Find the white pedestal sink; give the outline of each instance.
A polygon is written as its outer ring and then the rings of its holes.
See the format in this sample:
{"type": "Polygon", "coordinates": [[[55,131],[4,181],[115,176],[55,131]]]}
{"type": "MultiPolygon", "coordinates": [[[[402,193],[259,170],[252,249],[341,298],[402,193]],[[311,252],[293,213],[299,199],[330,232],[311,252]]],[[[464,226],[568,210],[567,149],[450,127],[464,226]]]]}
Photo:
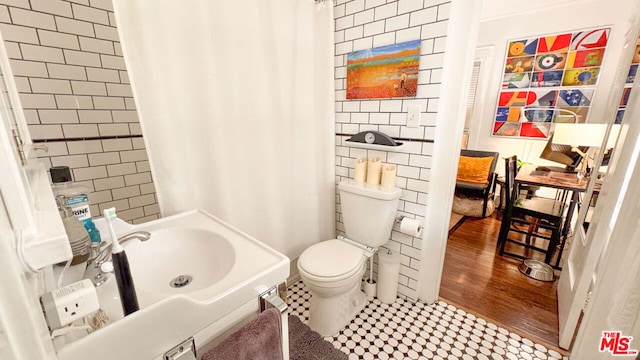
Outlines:
{"type": "MultiPolygon", "coordinates": [[[[225,319],[243,317],[238,312],[241,306],[249,312],[256,311],[259,295],[270,288],[285,281],[289,274],[289,259],[253,238],[203,211],[196,210],[133,226],[121,221],[115,225],[119,236],[134,231],[149,231],[152,237],[143,243],[135,239],[123,244],[128,256],[140,306],[140,310],[123,318],[114,277],[98,288],[100,304],[112,321],[109,325],[79,339],[58,346],[58,359],[64,360],[97,359],[159,359],[165,352],[186,339],[198,334],[215,334],[225,319]],[[187,282],[183,287],[171,286],[176,284],[180,285],[187,282]]],[[[99,219],[96,223],[104,240],[108,237],[108,231],[103,220],[99,219]]]]}
{"type": "Polygon", "coordinates": [[[150,240],[145,242],[137,241],[127,244],[127,253],[132,269],[132,274],[135,279],[137,291],[148,304],[158,301],[158,295],[162,298],[172,294],[187,293],[196,298],[208,299],[208,294],[198,295],[199,292],[224,279],[231,272],[237,256],[235,249],[229,240],[222,235],[207,230],[192,228],[167,228],[154,231],[150,240]]]}

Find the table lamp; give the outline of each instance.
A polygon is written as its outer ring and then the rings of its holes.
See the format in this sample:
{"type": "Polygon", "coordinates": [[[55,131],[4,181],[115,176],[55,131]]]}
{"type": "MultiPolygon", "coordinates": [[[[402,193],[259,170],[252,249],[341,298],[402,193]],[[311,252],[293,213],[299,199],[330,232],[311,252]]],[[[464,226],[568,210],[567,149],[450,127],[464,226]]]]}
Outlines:
{"type": "Polygon", "coordinates": [[[558,144],[568,145],[572,146],[572,151],[578,153],[582,158],[581,169],[578,174],[579,179],[584,176],[588,157],[586,153],[577,148],[580,146],[589,147],[600,147],[608,124],[582,123],[556,123],[552,142],[558,144]]]}

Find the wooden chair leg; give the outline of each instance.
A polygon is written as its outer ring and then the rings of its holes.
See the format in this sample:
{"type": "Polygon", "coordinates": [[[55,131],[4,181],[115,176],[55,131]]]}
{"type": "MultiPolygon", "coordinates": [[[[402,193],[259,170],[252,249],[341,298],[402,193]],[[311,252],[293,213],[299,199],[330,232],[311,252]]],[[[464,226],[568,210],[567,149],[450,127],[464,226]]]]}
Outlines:
{"type": "Polygon", "coordinates": [[[486,217],[486,213],[488,204],[488,197],[487,195],[484,199],[483,204],[482,216],[483,218],[486,217]]]}
{"type": "Polygon", "coordinates": [[[529,245],[531,244],[531,239],[533,235],[533,233],[537,233],[539,229],[539,225],[540,221],[539,219],[536,219],[535,222],[530,223],[528,227],[526,238],[526,244],[529,245]]]}
{"type": "Polygon", "coordinates": [[[506,240],[508,236],[511,221],[510,214],[506,210],[503,212],[503,216],[502,220],[498,239],[499,255],[502,256],[504,255],[505,247],[507,241],[506,240]]]}
{"type": "Polygon", "coordinates": [[[507,242],[506,239],[502,239],[499,244],[499,254],[500,256],[504,256],[506,243],[507,242]]]}
{"type": "Polygon", "coordinates": [[[556,248],[559,243],[560,237],[560,231],[559,227],[555,227],[552,231],[551,240],[550,238],[545,258],[545,263],[549,264],[551,263],[551,259],[556,248]]]}

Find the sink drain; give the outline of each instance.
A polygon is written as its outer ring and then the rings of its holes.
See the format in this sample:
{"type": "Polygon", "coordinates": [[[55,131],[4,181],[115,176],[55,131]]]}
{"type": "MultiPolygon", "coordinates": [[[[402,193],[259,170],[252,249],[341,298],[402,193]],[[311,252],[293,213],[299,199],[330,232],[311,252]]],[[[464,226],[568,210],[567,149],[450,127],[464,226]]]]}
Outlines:
{"type": "Polygon", "coordinates": [[[191,283],[193,279],[192,276],[188,275],[180,275],[170,281],[169,285],[174,288],[180,288],[185,286],[191,283]]]}

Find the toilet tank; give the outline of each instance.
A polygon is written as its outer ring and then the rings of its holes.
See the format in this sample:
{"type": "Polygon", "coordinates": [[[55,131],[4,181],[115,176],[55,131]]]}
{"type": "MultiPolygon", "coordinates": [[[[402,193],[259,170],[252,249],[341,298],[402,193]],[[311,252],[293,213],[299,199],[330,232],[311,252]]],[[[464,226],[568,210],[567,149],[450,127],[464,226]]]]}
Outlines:
{"type": "Polygon", "coordinates": [[[343,221],[347,238],[370,247],[377,248],[386,243],[389,239],[396,216],[399,199],[402,194],[402,190],[398,188],[390,188],[358,182],[351,179],[338,183],[343,221]]]}

